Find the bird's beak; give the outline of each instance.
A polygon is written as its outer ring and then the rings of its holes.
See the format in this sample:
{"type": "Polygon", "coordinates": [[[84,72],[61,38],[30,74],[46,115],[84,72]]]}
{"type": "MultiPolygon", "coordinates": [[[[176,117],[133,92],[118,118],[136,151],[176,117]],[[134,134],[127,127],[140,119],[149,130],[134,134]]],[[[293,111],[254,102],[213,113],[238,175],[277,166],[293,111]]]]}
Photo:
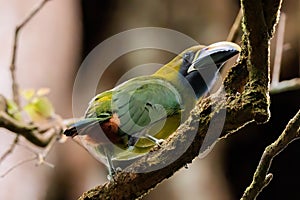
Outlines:
{"type": "Polygon", "coordinates": [[[196,52],[191,66],[189,67],[187,72],[189,73],[195,70],[198,70],[204,67],[208,66],[215,65],[219,68],[220,67],[228,60],[239,53],[241,50],[240,46],[234,43],[230,42],[227,42],[223,41],[225,42],[220,42],[212,44],[196,52]]]}

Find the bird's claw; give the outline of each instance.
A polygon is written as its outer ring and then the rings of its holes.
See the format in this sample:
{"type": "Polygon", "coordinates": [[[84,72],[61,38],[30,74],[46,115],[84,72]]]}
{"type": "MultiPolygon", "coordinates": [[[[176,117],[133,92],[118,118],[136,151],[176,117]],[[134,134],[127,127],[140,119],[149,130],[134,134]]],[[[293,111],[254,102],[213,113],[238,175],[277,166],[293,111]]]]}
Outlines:
{"type": "Polygon", "coordinates": [[[162,139],[158,139],[155,137],[151,135],[147,134],[146,137],[148,139],[153,142],[160,147],[161,147],[162,143],[166,140],[162,139]]]}
{"type": "Polygon", "coordinates": [[[158,139],[156,143],[156,146],[157,144],[160,148],[165,140],[163,139],[158,139]]]}
{"type": "Polygon", "coordinates": [[[118,166],[115,170],[114,168],[110,169],[109,175],[108,173],[107,178],[108,180],[113,182],[114,180],[115,182],[115,177],[117,173],[121,172],[123,170],[119,167],[118,166]]]}

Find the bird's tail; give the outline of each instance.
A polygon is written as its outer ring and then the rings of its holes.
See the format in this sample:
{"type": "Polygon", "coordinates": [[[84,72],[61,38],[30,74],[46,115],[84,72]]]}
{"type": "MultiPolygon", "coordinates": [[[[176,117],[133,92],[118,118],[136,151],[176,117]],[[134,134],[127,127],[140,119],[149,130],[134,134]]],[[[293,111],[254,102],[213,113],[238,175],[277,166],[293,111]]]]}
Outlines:
{"type": "Polygon", "coordinates": [[[80,121],[76,122],[69,127],[69,128],[64,131],[64,135],[71,137],[74,137],[78,135],[83,135],[85,131],[88,127],[90,127],[96,123],[99,123],[100,119],[98,118],[88,118],[86,119],[81,119],[80,121]]]}

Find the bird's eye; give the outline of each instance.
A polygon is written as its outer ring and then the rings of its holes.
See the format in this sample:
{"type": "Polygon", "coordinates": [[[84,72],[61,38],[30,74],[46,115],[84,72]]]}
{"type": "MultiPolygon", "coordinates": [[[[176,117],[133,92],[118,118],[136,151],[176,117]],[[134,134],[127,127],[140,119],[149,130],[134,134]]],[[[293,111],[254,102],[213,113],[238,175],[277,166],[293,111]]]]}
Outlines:
{"type": "Polygon", "coordinates": [[[183,56],[183,62],[186,63],[191,64],[192,60],[193,60],[194,54],[193,52],[186,52],[183,56]]]}
{"type": "Polygon", "coordinates": [[[181,75],[185,76],[187,75],[187,71],[190,66],[191,66],[194,56],[194,52],[188,51],[190,52],[186,52],[183,56],[182,61],[182,63],[179,71],[181,75]]]}

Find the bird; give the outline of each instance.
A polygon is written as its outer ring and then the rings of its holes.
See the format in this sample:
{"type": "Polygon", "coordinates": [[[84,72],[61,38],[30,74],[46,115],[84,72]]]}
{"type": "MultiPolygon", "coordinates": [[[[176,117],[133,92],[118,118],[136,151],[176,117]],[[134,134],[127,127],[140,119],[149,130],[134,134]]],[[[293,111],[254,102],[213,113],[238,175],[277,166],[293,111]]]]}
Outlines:
{"type": "Polygon", "coordinates": [[[207,46],[201,45],[194,46],[185,50],[168,63],[157,70],[153,75],[141,76],[130,79],[111,89],[96,95],[90,102],[83,118],[68,127],[64,132],[65,136],[75,137],[79,137],[82,144],[97,160],[105,164],[108,169],[108,179],[112,179],[115,174],[119,169],[115,168],[114,161],[134,159],[147,153],[156,145],[160,146],[164,140],[170,136],[189,115],[189,113],[199,98],[208,94],[208,93],[216,81],[218,73],[227,60],[238,54],[241,50],[240,46],[231,42],[221,41],[207,46]]]}

